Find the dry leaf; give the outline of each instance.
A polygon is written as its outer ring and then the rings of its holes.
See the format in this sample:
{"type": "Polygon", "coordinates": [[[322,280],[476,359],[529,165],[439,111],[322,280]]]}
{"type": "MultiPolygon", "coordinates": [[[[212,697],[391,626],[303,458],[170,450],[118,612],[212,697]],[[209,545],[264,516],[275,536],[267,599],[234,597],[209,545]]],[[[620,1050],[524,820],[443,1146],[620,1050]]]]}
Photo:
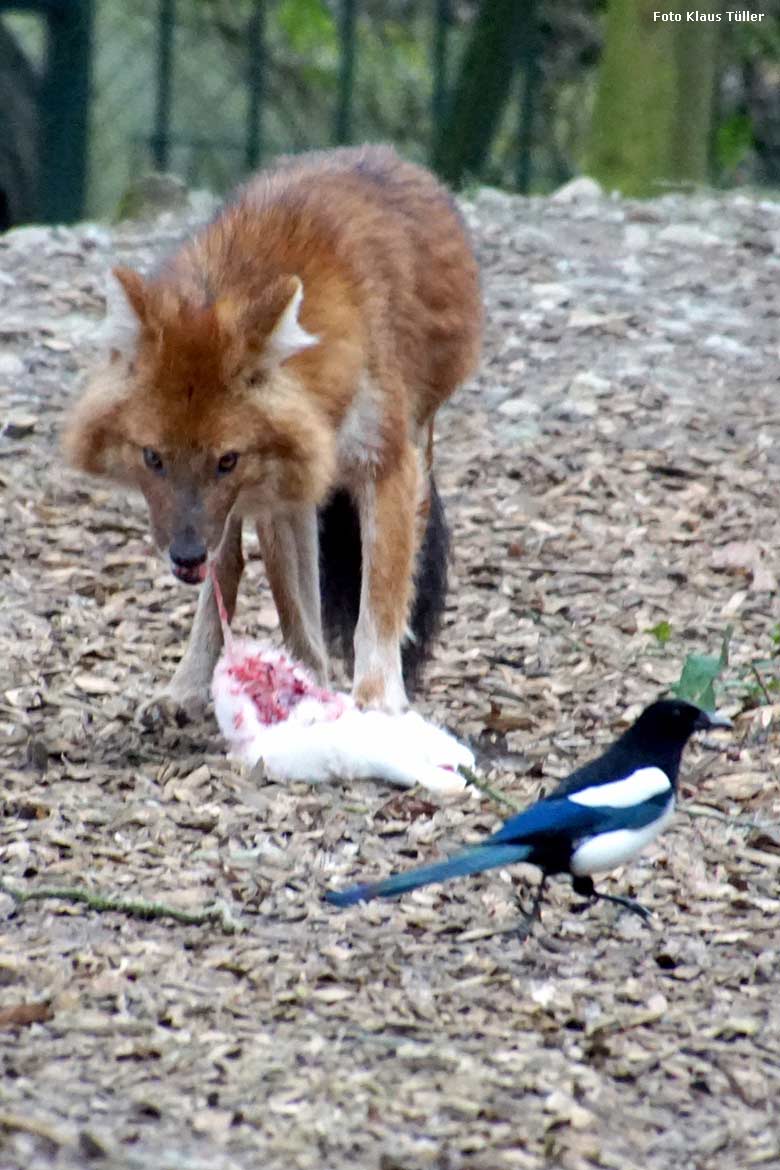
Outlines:
{"type": "Polygon", "coordinates": [[[46,1001],[36,1003],[21,1003],[5,1007],[0,1007],[0,1029],[7,1029],[25,1026],[35,1023],[44,1022],[52,1018],[53,1014],[50,1004],[46,1001]]]}

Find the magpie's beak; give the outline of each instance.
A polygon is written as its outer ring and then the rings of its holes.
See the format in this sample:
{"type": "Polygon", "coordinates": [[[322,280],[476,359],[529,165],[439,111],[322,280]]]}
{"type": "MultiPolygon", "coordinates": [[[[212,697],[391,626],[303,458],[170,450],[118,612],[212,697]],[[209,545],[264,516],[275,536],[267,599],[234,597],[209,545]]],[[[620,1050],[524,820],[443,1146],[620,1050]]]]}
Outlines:
{"type": "Polygon", "coordinates": [[[701,711],[694,725],[695,730],[706,730],[718,728],[733,729],[733,723],[728,717],[714,713],[709,713],[701,711]]]}

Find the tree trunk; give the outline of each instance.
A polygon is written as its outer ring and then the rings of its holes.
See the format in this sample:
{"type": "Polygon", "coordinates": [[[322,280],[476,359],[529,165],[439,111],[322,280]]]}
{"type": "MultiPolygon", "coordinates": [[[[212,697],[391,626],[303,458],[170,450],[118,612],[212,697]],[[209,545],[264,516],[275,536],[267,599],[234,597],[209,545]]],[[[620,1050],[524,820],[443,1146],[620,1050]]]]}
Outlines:
{"type": "Polygon", "coordinates": [[[533,0],[482,0],[462,61],[458,78],[448,104],[447,114],[435,145],[434,166],[440,176],[453,185],[480,174],[509,96],[519,57],[521,38],[524,32],[531,36],[530,22],[533,12],[533,0]]]}
{"type": "MultiPolygon", "coordinates": [[[[676,180],[686,180],[700,184],[712,181],[713,136],[719,53],[722,23],[686,23],[681,26],[675,44],[676,87],[674,117],[670,146],[671,177],[676,180]]],[[[701,5],[700,11],[723,15],[722,0],[711,0],[701,5]]]]}
{"type": "MultiPolygon", "coordinates": [[[[668,0],[661,10],[681,14],[682,21],[654,22],[653,13],[660,10],[656,0],[609,0],[605,41],[593,118],[586,170],[608,188],[617,188],[627,195],[642,196],[657,194],[662,182],[708,182],[710,175],[712,123],[720,22],[687,22],[685,0],[668,0]]],[[[697,11],[722,16],[723,0],[698,0],[697,11]]]]}

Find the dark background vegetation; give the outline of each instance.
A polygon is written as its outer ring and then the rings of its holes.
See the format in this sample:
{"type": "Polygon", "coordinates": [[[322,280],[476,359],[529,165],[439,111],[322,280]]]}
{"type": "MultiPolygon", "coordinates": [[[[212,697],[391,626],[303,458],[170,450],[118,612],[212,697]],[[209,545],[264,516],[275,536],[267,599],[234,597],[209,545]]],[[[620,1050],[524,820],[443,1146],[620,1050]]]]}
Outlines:
{"type": "Polygon", "coordinates": [[[410,157],[429,162],[454,186],[481,181],[520,191],[547,192],[581,171],[629,195],[655,195],[671,184],[780,184],[780,8],[776,0],[752,5],[761,22],[729,22],[725,0],[700,0],[698,13],[721,16],[720,22],[685,20],[686,3],[655,0],[132,0],[0,0],[0,225],[114,215],[131,178],[150,168],[172,170],[192,185],[223,191],[264,160],[282,152],[349,141],[390,140],[410,157]],[[653,20],[657,10],[683,13],[682,22],[653,20]]]}

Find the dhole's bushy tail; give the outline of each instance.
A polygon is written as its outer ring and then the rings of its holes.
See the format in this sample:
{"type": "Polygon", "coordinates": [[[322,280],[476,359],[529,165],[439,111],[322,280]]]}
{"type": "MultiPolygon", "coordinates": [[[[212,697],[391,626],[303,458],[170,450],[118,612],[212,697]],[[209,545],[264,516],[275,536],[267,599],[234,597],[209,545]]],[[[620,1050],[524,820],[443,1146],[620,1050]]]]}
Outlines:
{"type": "MultiPolygon", "coordinates": [[[[320,511],[320,565],[323,627],[329,644],[351,664],[353,653],[352,643],[359,610],[362,562],[359,523],[354,502],[346,490],[339,490],[320,511]]],[[[443,506],[434,481],[431,476],[428,519],[416,566],[410,626],[413,636],[402,644],[403,675],[407,690],[413,691],[440,625],[446,597],[449,536],[443,506]]]]}

